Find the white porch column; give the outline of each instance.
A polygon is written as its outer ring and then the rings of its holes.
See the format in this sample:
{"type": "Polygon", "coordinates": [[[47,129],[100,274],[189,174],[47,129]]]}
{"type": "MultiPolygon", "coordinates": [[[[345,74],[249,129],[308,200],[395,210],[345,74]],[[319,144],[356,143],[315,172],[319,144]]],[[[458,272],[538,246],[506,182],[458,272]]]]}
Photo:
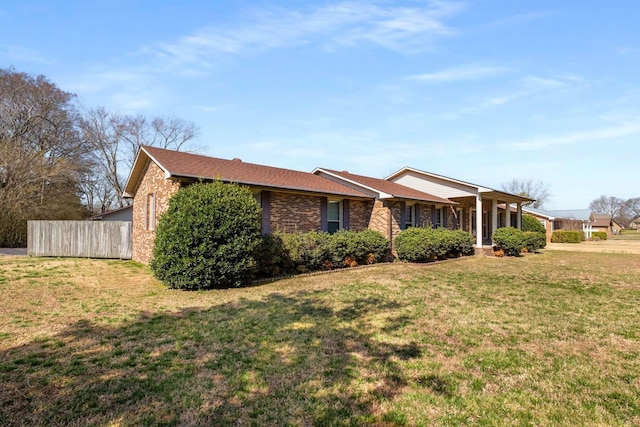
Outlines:
{"type": "Polygon", "coordinates": [[[506,227],[510,227],[511,225],[511,212],[510,207],[511,209],[511,203],[505,202],[505,225],[506,227]]]}
{"type": "Polygon", "coordinates": [[[517,204],[516,202],[517,210],[517,229],[521,229],[522,225],[522,205],[519,201],[517,204]]]}
{"type": "Polygon", "coordinates": [[[492,227],[489,233],[491,234],[497,230],[498,226],[498,203],[497,199],[494,198],[492,201],[491,219],[491,223],[492,227]]]}
{"type": "Polygon", "coordinates": [[[483,217],[482,206],[482,200],[479,194],[476,198],[476,247],[482,248],[483,238],[482,234],[483,226],[482,221],[483,217]]]}

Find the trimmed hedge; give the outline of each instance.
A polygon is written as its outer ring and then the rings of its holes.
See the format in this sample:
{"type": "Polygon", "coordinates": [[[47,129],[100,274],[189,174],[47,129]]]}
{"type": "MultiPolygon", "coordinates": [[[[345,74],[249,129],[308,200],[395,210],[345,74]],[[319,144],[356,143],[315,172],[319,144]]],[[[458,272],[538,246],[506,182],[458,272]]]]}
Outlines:
{"type": "Polygon", "coordinates": [[[528,231],[524,233],[524,239],[525,247],[528,252],[535,252],[542,248],[546,247],[546,233],[528,231]]]}
{"type": "Polygon", "coordinates": [[[284,274],[302,273],[386,262],[389,258],[389,241],[380,233],[372,230],[354,231],[342,230],[332,234],[321,232],[295,232],[291,233],[277,232],[270,236],[264,236],[263,241],[258,247],[254,256],[257,262],[255,277],[260,278],[274,277],[284,274]]]}
{"type": "Polygon", "coordinates": [[[521,230],[524,232],[539,232],[546,233],[546,230],[544,226],[538,219],[531,215],[527,214],[522,214],[521,230]]]}
{"type": "Polygon", "coordinates": [[[419,227],[412,227],[400,232],[394,241],[395,248],[398,258],[403,261],[412,262],[431,262],[437,259],[443,259],[475,254],[473,235],[461,230],[450,230],[443,228],[439,228],[435,229],[419,227]]]}
{"type": "Polygon", "coordinates": [[[506,256],[519,256],[522,250],[525,246],[525,233],[518,229],[513,227],[502,227],[504,228],[499,228],[493,233],[492,238],[495,251],[503,251],[506,256]]]}
{"type": "Polygon", "coordinates": [[[551,243],[579,243],[585,240],[584,233],[580,231],[563,230],[559,230],[553,232],[551,239],[551,243]]]}
{"type": "Polygon", "coordinates": [[[592,238],[597,238],[600,240],[607,240],[607,233],[605,232],[599,231],[601,232],[592,232],[592,238]]]}
{"type": "Polygon", "coordinates": [[[180,190],[170,199],[168,209],[159,219],[150,267],[155,276],[171,288],[190,290],[201,289],[235,287],[247,284],[251,281],[255,265],[253,253],[260,240],[261,215],[259,207],[251,192],[246,188],[216,181],[212,183],[198,183],[180,190]]]}

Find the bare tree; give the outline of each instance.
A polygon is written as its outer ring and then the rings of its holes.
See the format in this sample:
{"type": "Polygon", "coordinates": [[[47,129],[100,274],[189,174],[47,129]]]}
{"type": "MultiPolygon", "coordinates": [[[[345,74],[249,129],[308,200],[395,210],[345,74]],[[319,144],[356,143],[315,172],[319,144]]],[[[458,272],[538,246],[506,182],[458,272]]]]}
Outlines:
{"type": "Polygon", "coordinates": [[[625,210],[631,218],[632,219],[634,219],[640,217],[640,197],[635,197],[637,198],[631,198],[626,201],[624,207],[625,210]]]}
{"type": "Polygon", "coordinates": [[[192,140],[198,136],[199,130],[193,123],[177,118],[154,118],[150,121],[142,115],[132,116],[124,116],[109,112],[103,108],[87,109],[80,123],[83,138],[93,149],[93,157],[94,167],[91,172],[85,176],[84,199],[94,213],[100,213],[114,208],[126,206],[129,202],[123,198],[123,191],[126,180],[141,146],[148,145],[180,151],[191,147],[192,140]]]}
{"type": "Polygon", "coordinates": [[[549,186],[541,181],[534,181],[533,179],[525,180],[520,180],[514,179],[501,185],[503,190],[509,193],[514,194],[533,199],[535,201],[524,204],[533,208],[541,208],[544,204],[550,198],[551,194],[549,190],[549,186]]]}
{"type": "Polygon", "coordinates": [[[0,244],[23,244],[26,237],[26,219],[72,219],[81,217],[84,213],[78,194],[78,171],[84,167],[89,151],[79,137],[76,126],[78,115],[74,104],[75,96],[58,88],[43,76],[35,77],[9,69],[0,69],[0,206],[2,206],[0,222],[0,244]],[[10,234],[14,241],[2,240],[10,234]]]}
{"type": "Polygon", "coordinates": [[[617,217],[624,205],[625,201],[617,197],[611,196],[607,196],[603,195],[598,198],[593,200],[589,205],[590,210],[595,214],[603,215],[607,215],[613,217],[617,217]]]}
{"type": "Polygon", "coordinates": [[[621,207],[614,218],[619,224],[626,226],[630,226],[631,221],[635,219],[640,217],[640,197],[635,198],[631,198],[622,203],[621,207]]]}
{"type": "Polygon", "coordinates": [[[133,117],[129,116],[124,118],[125,131],[124,138],[128,146],[124,151],[127,165],[129,169],[132,167],[136,156],[141,146],[147,145],[179,151],[192,148],[192,142],[199,134],[199,130],[194,123],[185,121],[176,117],[156,117],[149,121],[143,116],[139,115],[133,117]]]}

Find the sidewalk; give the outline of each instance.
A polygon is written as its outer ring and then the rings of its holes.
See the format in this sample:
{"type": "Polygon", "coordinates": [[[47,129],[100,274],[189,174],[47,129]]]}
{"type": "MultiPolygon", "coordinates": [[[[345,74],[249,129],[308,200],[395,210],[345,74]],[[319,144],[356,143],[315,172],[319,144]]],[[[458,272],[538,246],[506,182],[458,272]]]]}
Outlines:
{"type": "Polygon", "coordinates": [[[27,248],[0,248],[0,256],[4,255],[7,256],[26,256],[27,254],[27,248]]]}

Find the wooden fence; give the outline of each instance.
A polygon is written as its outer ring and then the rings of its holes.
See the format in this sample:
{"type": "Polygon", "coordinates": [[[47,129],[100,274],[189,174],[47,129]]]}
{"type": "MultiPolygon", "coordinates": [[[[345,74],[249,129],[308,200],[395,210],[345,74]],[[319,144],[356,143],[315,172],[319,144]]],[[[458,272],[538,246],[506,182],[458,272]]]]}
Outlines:
{"type": "Polygon", "coordinates": [[[30,256],[78,257],[97,258],[131,259],[132,223],[128,221],[28,221],[27,251],[30,256]]]}

